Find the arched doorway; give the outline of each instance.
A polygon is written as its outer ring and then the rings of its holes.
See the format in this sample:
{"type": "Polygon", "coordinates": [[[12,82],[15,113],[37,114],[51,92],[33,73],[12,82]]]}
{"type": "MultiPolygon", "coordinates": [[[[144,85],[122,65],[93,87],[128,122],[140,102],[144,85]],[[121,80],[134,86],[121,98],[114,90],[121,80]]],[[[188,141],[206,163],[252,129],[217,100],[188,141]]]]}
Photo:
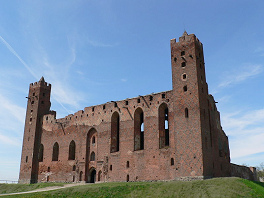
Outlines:
{"type": "Polygon", "coordinates": [[[90,183],[95,183],[96,179],[96,171],[93,167],[90,172],[90,183]]]}

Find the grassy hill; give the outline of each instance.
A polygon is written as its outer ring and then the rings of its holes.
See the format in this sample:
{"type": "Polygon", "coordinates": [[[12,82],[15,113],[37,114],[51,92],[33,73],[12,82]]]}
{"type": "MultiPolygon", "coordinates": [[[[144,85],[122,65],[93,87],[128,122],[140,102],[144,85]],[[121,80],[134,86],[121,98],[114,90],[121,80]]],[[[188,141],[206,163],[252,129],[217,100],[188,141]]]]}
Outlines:
{"type": "MultiPolygon", "coordinates": [[[[235,197],[247,197],[245,198],[254,197],[264,197],[264,183],[258,182],[254,182],[238,178],[215,178],[206,180],[185,182],[181,181],[159,182],[150,182],[106,183],[86,185],[78,186],[62,189],[51,191],[28,194],[8,196],[3,197],[59,197],[92,197],[90,198],[96,197],[105,198],[112,197],[116,198],[120,197],[125,198],[134,197],[147,198],[160,197],[164,198],[169,197],[173,198],[180,197],[178,198],[205,197],[226,197],[230,198],[235,197]]],[[[3,184],[7,186],[10,185],[18,185],[16,184],[3,184]]],[[[3,186],[0,186],[0,193],[4,192],[1,190],[3,186]]],[[[5,187],[6,190],[9,187],[5,187]]]]}

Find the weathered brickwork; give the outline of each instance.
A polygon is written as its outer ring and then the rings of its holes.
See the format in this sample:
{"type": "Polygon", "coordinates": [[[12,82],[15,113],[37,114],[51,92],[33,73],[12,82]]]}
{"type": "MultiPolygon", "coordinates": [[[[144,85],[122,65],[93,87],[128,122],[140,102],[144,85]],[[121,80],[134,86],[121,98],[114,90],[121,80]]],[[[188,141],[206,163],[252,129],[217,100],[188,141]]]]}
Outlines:
{"type": "Polygon", "coordinates": [[[60,119],[56,119],[56,112],[50,110],[50,97],[51,85],[47,84],[43,78],[38,82],[30,85],[29,91],[20,173],[20,183],[28,183],[52,181],[75,182],[79,181],[94,182],[131,181],[169,180],[182,179],[198,179],[223,176],[231,176],[230,156],[228,139],[221,127],[219,113],[216,108],[214,98],[208,94],[208,87],[206,81],[202,43],[198,40],[194,34],[187,35],[186,31],[178,41],[171,39],[172,90],[103,104],[89,107],[60,119]]]}

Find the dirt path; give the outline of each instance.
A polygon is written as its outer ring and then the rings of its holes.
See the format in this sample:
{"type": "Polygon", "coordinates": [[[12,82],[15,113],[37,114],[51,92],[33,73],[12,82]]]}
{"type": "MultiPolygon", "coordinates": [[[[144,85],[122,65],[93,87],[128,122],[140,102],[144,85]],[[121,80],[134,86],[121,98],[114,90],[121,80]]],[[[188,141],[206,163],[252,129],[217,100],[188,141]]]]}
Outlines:
{"type": "Polygon", "coordinates": [[[86,183],[76,183],[72,184],[67,184],[61,187],[62,186],[53,186],[44,188],[40,188],[35,190],[23,192],[10,193],[4,194],[0,194],[0,196],[16,195],[21,194],[35,193],[38,192],[50,191],[55,190],[66,188],[73,187],[71,186],[87,185],[86,183]]]}

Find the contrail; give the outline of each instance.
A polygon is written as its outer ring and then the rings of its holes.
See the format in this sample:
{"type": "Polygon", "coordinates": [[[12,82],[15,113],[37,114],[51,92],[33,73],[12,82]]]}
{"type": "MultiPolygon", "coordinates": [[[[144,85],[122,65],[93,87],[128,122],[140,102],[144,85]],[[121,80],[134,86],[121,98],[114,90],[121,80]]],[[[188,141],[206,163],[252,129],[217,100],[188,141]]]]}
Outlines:
{"type": "MultiPolygon", "coordinates": [[[[39,80],[37,76],[31,69],[23,60],[16,52],[8,43],[0,34],[0,39],[2,42],[8,49],[12,54],[16,56],[19,60],[25,67],[30,73],[32,76],[36,78],[36,80],[39,80]]],[[[55,98],[54,99],[67,111],[70,115],[70,113],[62,103],[55,98]]]]}
{"type": "Polygon", "coordinates": [[[32,75],[38,80],[37,76],[31,69],[22,59],[16,52],[6,41],[1,35],[0,37],[1,41],[2,41],[11,53],[16,56],[19,60],[32,75]]]}

